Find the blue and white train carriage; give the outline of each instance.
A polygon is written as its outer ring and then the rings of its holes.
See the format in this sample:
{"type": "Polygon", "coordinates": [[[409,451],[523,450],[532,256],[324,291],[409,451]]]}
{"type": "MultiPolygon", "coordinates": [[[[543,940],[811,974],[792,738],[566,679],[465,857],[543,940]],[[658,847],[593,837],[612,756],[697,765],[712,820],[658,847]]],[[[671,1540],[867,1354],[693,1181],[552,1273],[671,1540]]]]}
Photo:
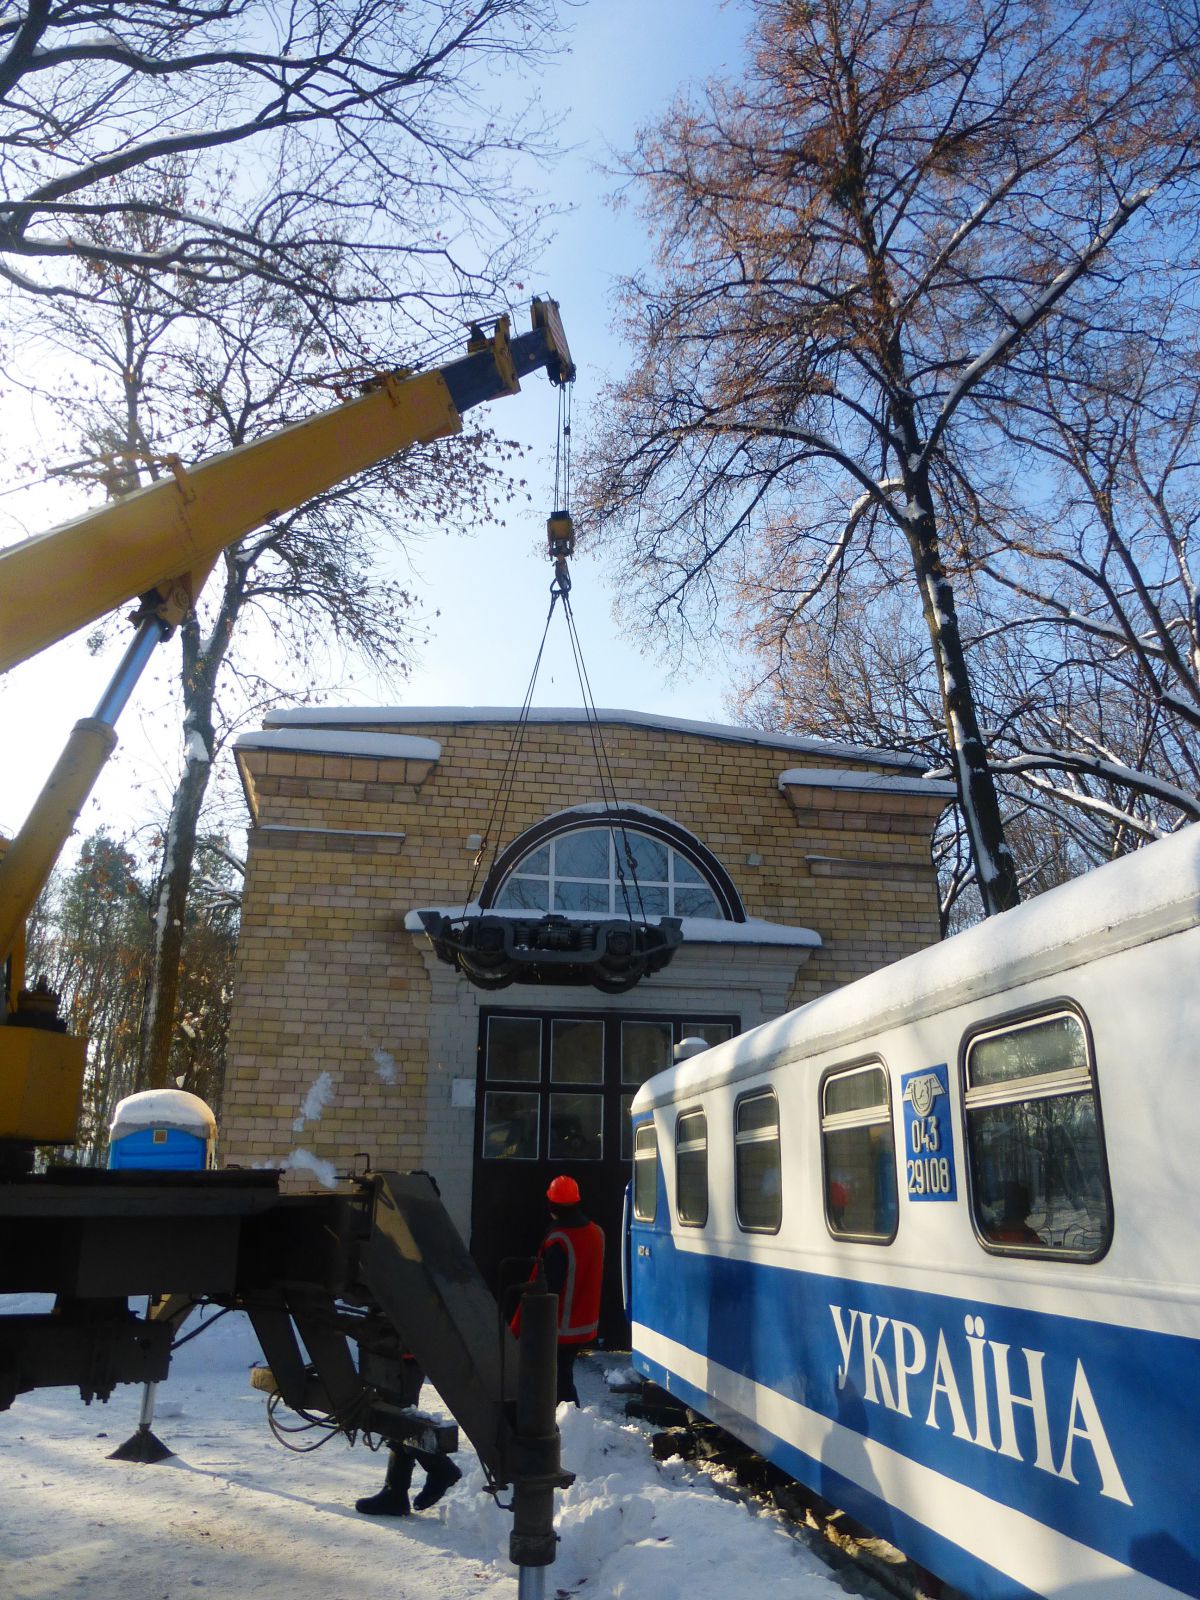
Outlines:
{"type": "Polygon", "coordinates": [[[1148,1600],[1200,1593],[1200,1231],[1200,825],[668,1070],[647,1082],[633,1102],[635,1173],[628,1245],[634,1360],[638,1369],[977,1600],[1038,1596],[1148,1600]]]}

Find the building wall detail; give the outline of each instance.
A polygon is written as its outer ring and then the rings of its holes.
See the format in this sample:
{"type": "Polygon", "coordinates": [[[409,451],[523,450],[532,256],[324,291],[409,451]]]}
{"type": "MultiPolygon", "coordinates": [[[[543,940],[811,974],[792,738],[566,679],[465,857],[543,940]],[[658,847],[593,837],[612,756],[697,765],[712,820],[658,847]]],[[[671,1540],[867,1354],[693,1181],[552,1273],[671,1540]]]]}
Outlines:
{"type": "Polygon", "coordinates": [[[733,730],[658,725],[648,718],[605,723],[605,743],[619,800],[663,814],[699,838],[731,877],[749,919],[816,930],[821,945],[686,944],[669,967],[624,997],[572,989],[517,986],[485,997],[434,957],[424,938],[405,930],[404,917],[415,906],[461,906],[478,892],[494,853],[555,812],[597,804],[600,786],[587,725],[544,713],[526,729],[522,762],[508,804],[504,839],[485,839],[482,867],[473,868],[513,736],[513,720],[474,720],[445,710],[397,729],[394,713],[349,712],[347,729],[326,709],[306,728],[292,712],[286,726],[239,739],[237,754],[252,822],[221,1134],[222,1160],[246,1165],[322,1159],[347,1172],[363,1156],[377,1166],[433,1170],[461,1227],[469,1217],[479,1003],[570,1009],[737,1013],[749,1027],[938,939],[938,906],[928,836],[949,795],[885,753],[878,758],[733,730]]]}

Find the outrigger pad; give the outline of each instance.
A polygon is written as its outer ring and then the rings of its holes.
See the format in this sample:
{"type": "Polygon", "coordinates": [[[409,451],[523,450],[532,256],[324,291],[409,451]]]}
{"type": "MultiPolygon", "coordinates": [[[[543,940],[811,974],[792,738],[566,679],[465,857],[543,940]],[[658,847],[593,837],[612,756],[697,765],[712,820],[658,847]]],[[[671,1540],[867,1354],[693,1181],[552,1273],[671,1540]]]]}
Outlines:
{"type": "Polygon", "coordinates": [[[624,919],[581,919],[550,913],[537,918],[522,914],[475,913],[452,917],[436,911],[420,911],[420,919],[437,955],[482,989],[500,989],[513,983],[573,985],[589,985],[608,993],[622,993],[669,963],[683,938],[680,918],[663,917],[654,923],[624,919]]]}

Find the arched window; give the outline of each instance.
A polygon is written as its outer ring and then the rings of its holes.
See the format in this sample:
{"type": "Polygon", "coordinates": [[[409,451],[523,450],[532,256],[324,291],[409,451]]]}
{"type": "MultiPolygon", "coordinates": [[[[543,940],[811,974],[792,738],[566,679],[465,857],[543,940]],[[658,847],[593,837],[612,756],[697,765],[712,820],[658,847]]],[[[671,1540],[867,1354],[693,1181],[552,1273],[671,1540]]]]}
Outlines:
{"type": "Polygon", "coordinates": [[[479,899],[485,908],[539,911],[570,911],[609,915],[694,917],[744,921],[744,913],[736,890],[716,859],[691,835],[665,820],[620,810],[598,818],[594,813],[566,812],[530,830],[500,855],[479,899]]]}

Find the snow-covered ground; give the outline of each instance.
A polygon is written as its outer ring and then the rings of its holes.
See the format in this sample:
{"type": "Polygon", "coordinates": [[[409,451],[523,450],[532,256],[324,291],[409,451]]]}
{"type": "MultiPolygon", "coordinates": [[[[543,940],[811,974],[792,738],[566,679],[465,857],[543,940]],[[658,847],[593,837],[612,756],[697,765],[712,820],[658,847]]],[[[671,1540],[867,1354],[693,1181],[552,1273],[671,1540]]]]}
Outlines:
{"type": "MultiPolygon", "coordinates": [[[[468,1447],[458,1455],[464,1478],[437,1507],[406,1519],[371,1519],[354,1512],[354,1500],[381,1485],[385,1457],[337,1438],[307,1456],[288,1452],[267,1430],[264,1395],[249,1388],[248,1369],[259,1357],[249,1326],[241,1315],[228,1315],[177,1353],[169,1382],[159,1389],[155,1431],[177,1454],[161,1466],[138,1466],[109,1461],[106,1454],[135,1431],[141,1391],[122,1386],[107,1405],[82,1406],[75,1390],[48,1390],[20,1397],[0,1419],[0,1595],[5,1600],[193,1600],[206,1594],[226,1600],[508,1600],[518,1589],[507,1557],[508,1518],[483,1491],[481,1469],[468,1447]]],[[[683,1461],[653,1462],[644,1429],[625,1421],[599,1356],[580,1364],[581,1410],[560,1407],[564,1462],[578,1479],[559,1501],[559,1559],[547,1576],[546,1600],[627,1600],[727,1600],[748,1588],[796,1600],[834,1600],[846,1587],[776,1514],[749,1505],[683,1461]]]]}

